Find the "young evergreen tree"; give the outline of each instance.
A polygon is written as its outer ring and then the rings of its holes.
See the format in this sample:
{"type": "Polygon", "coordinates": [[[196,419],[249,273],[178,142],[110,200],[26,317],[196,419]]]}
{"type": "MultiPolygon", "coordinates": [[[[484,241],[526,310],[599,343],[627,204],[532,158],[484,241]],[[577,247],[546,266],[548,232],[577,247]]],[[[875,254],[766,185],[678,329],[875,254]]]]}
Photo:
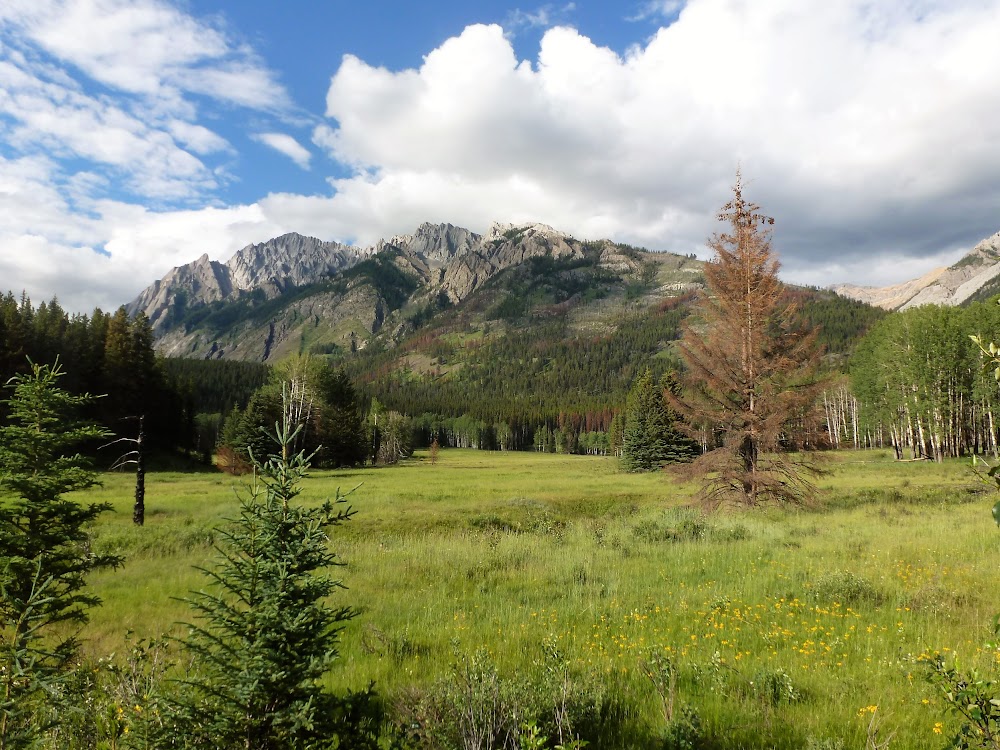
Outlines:
{"type": "Polygon", "coordinates": [[[195,593],[188,601],[201,622],[190,626],[190,636],[183,642],[193,659],[195,674],[188,682],[185,700],[178,701],[176,730],[164,742],[192,747],[239,748],[249,750],[307,750],[331,747],[367,747],[351,707],[353,698],[341,698],[323,689],[319,680],[339,656],[339,632],[356,611],[347,606],[331,607],[326,600],[345,586],[322,571],[343,564],[329,548],[328,529],[348,521],[354,513],[340,494],[318,507],[306,508],[294,502],[310,462],[303,452],[289,453],[300,429],[285,421],[271,437],[277,451],[264,462],[254,453],[252,457],[259,481],[242,501],[239,519],[221,533],[218,567],[206,572],[212,589],[195,593]]]}
{"type": "Polygon", "coordinates": [[[647,368],[637,379],[629,393],[626,405],[622,443],[621,465],[627,471],[634,472],[655,470],[666,463],[690,460],[693,455],[692,442],[680,433],[675,426],[676,416],[664,400],[666,390],[675,391],[672,378],[667,375],[659,385],[654,380],[651,370],[647,368]]]}
{"type": "Polygon", "coordinates": [[[814,492],[810,477],[814,464],[781,451],[783,441],[796,442],[795,434],[815,404],[821,385],[816,374],[819,361],[815,330],[808,333],[793,325],[794,306],[782,302],[783,286],[777,276],[779,264],[771,249],[769,228],[775,220],[760,213],[759,206],[745,201],[738,174],[733,197],[721,210],[718,219],[729,224],[728,231],[713,236],[708,243],[716,255],[705,267],[707,292],[686,324],[678,348],[686,365],[684,397],[667,397],[686,421],[692,438],[699,427],[718,437],[718,446],[698,458],[693,466],[702,478],[702,498],[711,508],[729,499],[752,507],[768,499],[802,503],[814,492]]]}
{"type": "Polygon", "coordinates": [[[109,433],[89,423],[78,421],[74,413],[91,400],[89,396],[73,395],[57,386],[63,374],[58,362],[52,366],[31,364],[31,373],[13,377],[7,386],[14,391],[8,402],[10,424],[0,427],[0,490],[11,496],[0,505],[0,749],[34,746],[44,728],[33,713],[39,702],[47,700],[77,653],[78,642],[66,625],[87,622],[87,610],[101,601],[85,589],[85,577],[93,570],[120,564],[120,557],[95,554],[90,547],[86,526],[111,506],[107,504],[82,505],[62,497],[65,493],[94,486],[97,477],[80,455],[67,455],[80,442],[103,438],[109,433]]]}

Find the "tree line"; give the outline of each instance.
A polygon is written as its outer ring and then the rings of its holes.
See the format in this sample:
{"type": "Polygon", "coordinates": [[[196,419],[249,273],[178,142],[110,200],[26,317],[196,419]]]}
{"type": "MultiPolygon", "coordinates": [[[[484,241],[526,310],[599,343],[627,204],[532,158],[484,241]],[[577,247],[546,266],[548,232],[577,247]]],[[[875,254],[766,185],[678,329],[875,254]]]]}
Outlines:
{"type": "Polygon", "coordinates": [[[152,446],[163,450],[190,446],[194,407],[163,369],[154,352],[152,330],[145,315],[130,317],[123,306],[111,314],[96,308],[91,315],[67,313],[54,298],[35,307],[26,293],[17,298],[9,291],[0,301],[0,382],[31,372],[32,364],[54,364],[57,358],[65,374],[62,386],[74,393],[108,394],[86,405],[86,416],[114,434],[135,434],[138,416],[144,415],[152,446]]]}
{"type": "Polygon", "coordinates": [[[850,394],[834,393],[828,408],[831,413],[831,433],[859,447],[893,447],[897,457],[940,459],[982,452],[998,453],[997,431],[999,423],[997,383],[992,372],[984,368],[984,354],[969,336],[994,337],[1000,328],[1000,307],[994,302],[978,302],[964,308],[927,305],[896,313],[879,322],[860,343],[850,364],[850,394]]]}

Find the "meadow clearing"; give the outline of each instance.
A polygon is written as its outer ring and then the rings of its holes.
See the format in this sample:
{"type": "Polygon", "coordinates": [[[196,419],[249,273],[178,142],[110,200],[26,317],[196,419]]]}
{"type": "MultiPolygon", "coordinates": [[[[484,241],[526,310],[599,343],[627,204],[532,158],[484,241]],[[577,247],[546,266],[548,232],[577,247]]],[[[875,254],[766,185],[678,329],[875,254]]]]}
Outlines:
{"type": "MultiPolygon", "coordinates": [[[[688,704],[698,710],[707,747],[863,748],[872,730],[898,748],[939,748],[954,729],[918,658],[925,653],[959,654],[962,664],[997,671],[996,652],[983,649],[999,606],[1000,531],[989,516],[995,493],[973,476],[968,461],[900,463],[881,451],[831,454],[816,509],[731,510],[705,517],[688,506],[694,489],[664,473],[623,474],[609,457],[443,450],[434,464],[425,452],[396,467],[316,472],[304,483],[301,501],[309,504],[357,486],[350,500],[358,515],[332,532],[334,548],[347,565],[335,571],[348,587],[337,599],[360,610],[343,633],[341,661],[328,679],[336,689],[375,686],[398,713],[413,709],[423,691],[465,674],[465,690],[496,676],[510,684],[572,674],[599,709],[604,747],[646,747],[664,730],[666,714],[688,704]]],[[[213,529],[237,512],[236,492],[248,481],[219,472],[148,474],[145,527],[131,524],[131,475],[106,474],[103,487],[78,497],[116,505],[95,527],[95,546],[126,555],[126,566],[91,577],[92,588],[104,599],[84,633],[86,653],[97,658],[122,648],[126,629],[143,638],[181,631],[190,611],[176,598],[207,584],[195,566],[211,565],[213,529]]]]}

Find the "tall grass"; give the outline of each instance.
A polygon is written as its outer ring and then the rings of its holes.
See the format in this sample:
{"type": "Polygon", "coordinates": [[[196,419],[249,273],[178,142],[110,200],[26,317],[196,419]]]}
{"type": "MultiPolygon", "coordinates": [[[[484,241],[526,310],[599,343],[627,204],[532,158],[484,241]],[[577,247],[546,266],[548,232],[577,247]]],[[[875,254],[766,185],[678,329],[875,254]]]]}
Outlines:
{"type": "MultiPolygon", "coordinates": [[[[980,650],[989,620],[1000,608],[1000,593],[993,584],[1000,559],[1000,535],[989,517],[989,501],[963,462],[897,463],[881,452],[835,455],[821,481],[823,504],[812,510],[731,511],[707,518],[687,506],[694,490],[664,474],[622,475],[612,459],[448,450],[433,465],[424,455],[396,468],[317,472],[305,483],[304,503],[360,485],[351,499],[359,514],[334,537],[334,547],[346,562],[347,599],[363,612],[344,632],[343,659],[328,679],[335,688],[363,688],[371,679],[388,699],[427,691],[447,676],[459,656],[482,649],[498,670],[514,679],[539,671],[545,644],[555,644],[575,669],[614,698],[621,711],[619,747],[633,747],[663,731],[664,705],[640,667],[653,649],[669,655],[678,670],[678,699],[700,711],[711,747],[862,747],[875,705],[884,733],[896,732],[893,747],[938,747],[939,706],[912,658],[925,651],[958,652],[970,666],[992,657],[980,650]]],[[[99,655],[118,649],[127,628],[144,637],[172,631],[189,613],[176,599],[206,583],[194,567],[210,564],[213,527],[236,512],[239,481],[219,475],[161,474],[147,477],[147,526],[131,526],[130,478],[111,474],[86,500],[109,500],[119,509],[95,527],[95,545],[114,548],[129,557],[125,568],[91,580],[103,603],[85,634],[91,652],[99,655]]]]}

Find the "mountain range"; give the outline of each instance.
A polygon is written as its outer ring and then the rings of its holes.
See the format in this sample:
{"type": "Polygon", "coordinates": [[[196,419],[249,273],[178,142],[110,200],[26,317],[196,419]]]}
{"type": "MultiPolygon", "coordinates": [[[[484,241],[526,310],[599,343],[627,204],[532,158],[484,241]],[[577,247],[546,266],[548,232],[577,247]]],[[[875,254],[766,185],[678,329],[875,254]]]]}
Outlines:
{"type": "MultiPolygon", "coordinates": [[[[293,353],[337,354],[369,347],[394,347],[433,320],[440,321],[446,310],[470,331],[492,326],[495,332],[516,333],[519,326],[555,315],[565,316],[571,335],[607,335],[626,317],[702,287],[702,262],[693,257],[645,250],[607,240],[583,241],[542,224],[494,224],[484,236],[450,224],[423,224],[409,235],[401,235],[361,248],[291,233],[242,248],[224,264],[205,256],[168,272],[127,306],[130,313],[144,312],[151,322],[159,351],[170,357],[272,361],[293,353]]],[[[929,303],[960,305],[1000,292],[1000,237],[999,233],[979,243],[957,263],[903,284],[880,288],[844,284],[830,287],[837,295],[892,311],[929,303]]]]}
{"type": "Polygon", "coordinates": [[[520,312],[559,305],[573,310],[577,327],[604,330],[617,312],[629,307],[647,307],[702,285],[702,263],[691,256],[649,252],[606,240],[582,241],[542,224],[494,224],[485,236],[448,224],[424,224],[412,234],[393,237],[364,249],[291,233],[241,249],[226,264],[210,260],[207,255],[169,272],[127,306],[130,313],[144,312],[151,322],[159,350],[167,356],[268,361],[296,352],[330,353],[367,347],[372,342],[397,343],[439,313],[460,307],[478,311],[479,317],[501,326],[515,324],[520,312]]]}

